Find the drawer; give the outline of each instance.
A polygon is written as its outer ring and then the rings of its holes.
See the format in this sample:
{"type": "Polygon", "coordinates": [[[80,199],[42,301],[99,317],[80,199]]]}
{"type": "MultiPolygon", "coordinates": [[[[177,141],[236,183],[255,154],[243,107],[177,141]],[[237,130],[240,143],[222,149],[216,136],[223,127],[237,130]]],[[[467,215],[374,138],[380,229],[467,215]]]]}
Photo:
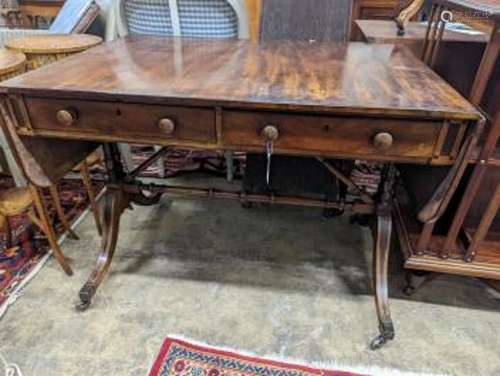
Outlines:
{"type": "Polygon", "coordinates": [[[273,146],[275,151],[290,152],[294,154],[310,154],[340,156],[358,158],[364,155],[380,159],[384,157],[400,157],[404,159],[421,158],[428,158],[432,157],[438,134],[441,127],[441,122],[429,121],[413,121],[393,119],[383,119],[295,115],[272,113],[257,113],[242,111],[228,111],[223,113],[223,143],[225,147],[230,148],[247,147],[248,150],[263,151],[266,140],[263,130],[269,125],[274,126],[278,133],[273,135],[272,129],[267,129],[272,137],[277,136],[273,146]]]}
{"type": "Polygon", "coordinates": [[[159,141],[175,140],[193,142],[210,142],[215,143],[215,113],[212,109],[139,104],[73,100],[63,99],[46,99],[27,97],[25,101],[31,125],[35,131],[58,131],[68,134],[80,134],[84,137],[89,136],[114,137],[118,139],[144,141],[144,140],[159,141]]]}

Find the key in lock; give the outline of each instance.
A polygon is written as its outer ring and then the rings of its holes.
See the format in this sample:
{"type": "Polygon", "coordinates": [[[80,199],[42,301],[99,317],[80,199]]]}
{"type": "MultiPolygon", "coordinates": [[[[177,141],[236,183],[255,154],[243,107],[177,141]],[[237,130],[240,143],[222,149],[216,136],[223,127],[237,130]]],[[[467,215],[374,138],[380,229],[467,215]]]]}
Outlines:
{"type": "Polygon", "coordinates": [[[266,184],[270,187],[271,168],[272,160],[272,156],[274,152],[274,142],[278,139],[279,135],[278,128],[274,125],[266,125],[262,131],[262,135],[265,141],[266,155],[266,184]]]}

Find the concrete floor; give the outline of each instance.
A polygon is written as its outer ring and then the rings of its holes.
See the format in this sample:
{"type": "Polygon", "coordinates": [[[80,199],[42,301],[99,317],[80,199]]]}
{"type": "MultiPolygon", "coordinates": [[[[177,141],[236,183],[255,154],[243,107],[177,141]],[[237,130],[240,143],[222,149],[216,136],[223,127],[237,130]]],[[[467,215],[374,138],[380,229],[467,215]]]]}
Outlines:
{"type": "Polygon", "coordinates": [[[46,266],[25,290],[23,295],[0,321],[0,352],[7,360],[18,364],[26,375],[146,375],[165,336],[175,334],[213,345],[225,346],[265,356],[273,355],[313,363],[333,363],[357,366],[378,367],[395,370],[461,375],[500,375],[500,295],[475,280],[448,276],[440,277],[409,299],[400,292],[404,282],[399,253],[394,253],[391,262],[391,306],[397,331],[396,340],[379,352],[368,351],[368,342],[377,332],[376,319],[370,285],[371,239],[368,229],[350,226],[346,217],[323,221],[319,210],[261,206],[247,211],[235,203],[218,201],[164,200],[158,206],[146,208],[138,207],[124,215],[120,240],[111,274],[97,295],[90,310],[79,314],[73,308],[77,293],[87,276],[95,258],[98,243],[92,218],[88,216],[77,229],[81,241],[67,241],[63,248],[72,259],[76,274],[71,278],[66,277],[52,258],[46,266]]]}

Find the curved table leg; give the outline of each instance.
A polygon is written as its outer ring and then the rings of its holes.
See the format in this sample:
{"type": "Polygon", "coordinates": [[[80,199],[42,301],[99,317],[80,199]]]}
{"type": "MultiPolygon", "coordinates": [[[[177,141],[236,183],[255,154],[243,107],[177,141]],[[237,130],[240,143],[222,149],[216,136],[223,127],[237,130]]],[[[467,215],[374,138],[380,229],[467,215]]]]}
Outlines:
{"type": "Polygon", "coordinates": [[[104,198],[104,207],[102,211],[102,217],[103,233],[101,249],[93,270],[90,276],[81,289],[79,293],[80,302],[76,306],[77,310],[84,311],[90,306],[92,299],[101,283],[109,270],[117,243],[119,228],[120,217],[124,210],[129,205],[130,199],[128,194],[118,189],[108,189],[104,198]]]}
{"type": "Polygon", "coordinates": [[[388,264],[390,248],[392,228],[392,221],[390,212],[377,213],[377,221],[374,236],[374,255],[373,272],[375,292],[375,299],[377,314],[379,322],[379,328],[380,334],[371,342],[370,347],[373,351],[382,347],[387,342],[395,337],[395,333],[389,307],[388,282],[388,264]]]}
{"type": "Polygon", "coordinates": [[[384,178],[380,200],[376,209],[376,223],[373,229],[374,247],[373,255],[374,259],[373,264],[373,277],[374,281],[376,309],[379,323],[379,328],[380,334],[372,340],[370,347],[373,351],[379,349],[395,337],[395,333],[389,307],[388,280],[388,267],[389,255],[391,248],[392,224],[392,213],[393,187],[396,177],[395,167],[391,164],[389,164],[384,178]]]}

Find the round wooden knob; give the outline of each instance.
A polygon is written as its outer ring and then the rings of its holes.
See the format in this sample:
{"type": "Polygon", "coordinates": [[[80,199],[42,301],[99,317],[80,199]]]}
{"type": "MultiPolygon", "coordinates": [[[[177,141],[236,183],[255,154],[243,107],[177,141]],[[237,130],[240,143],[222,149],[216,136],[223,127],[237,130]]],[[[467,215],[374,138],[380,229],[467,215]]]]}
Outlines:
{"type": "Polygon", "coordinates": [[[393,141],[393,137],[390,133],[386,132],[381,132],[376,134],[373,140],[373,144],[376,149],[381,150],[385,150],[389,149],[392,145],[394,140],[393,141]]]}
{"type": "Polygon", "coordinates": [[[267,125],[263,128],[262,133],[262,135],[266,141],[276,141],[279,137],[279,132],[277,127],[273,125],[267,125]]]}
{"type": "Polygon", "coordinates": [[[77,115],[75,111],[73,110],[66,109],[62,110],[59,110],[56,114],[57,121],[62,125],[65,126],[69,126],[73,124],[77,119],[77,115]]]}
{"type": "Polygon", "coordinates": [[[173,133],[175,129],[175,124],[172,119],[166,118],[162,118],[158,123],[158,127],[163,134],[169,135],[173,134],[173,133]]]}

